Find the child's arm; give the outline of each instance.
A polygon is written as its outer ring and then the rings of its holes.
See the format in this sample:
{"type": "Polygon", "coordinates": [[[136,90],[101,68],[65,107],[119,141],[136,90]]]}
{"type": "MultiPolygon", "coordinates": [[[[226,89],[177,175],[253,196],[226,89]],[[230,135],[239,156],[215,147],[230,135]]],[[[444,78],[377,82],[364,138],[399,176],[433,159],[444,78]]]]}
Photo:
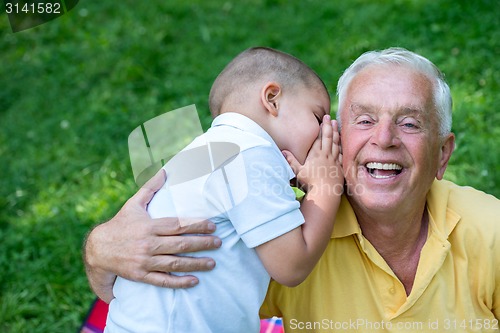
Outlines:
{"type": "Polygon", "coordinates": [[[307,192],[301,203],[301,211],[305,219],[304,224],[283,235],[261,245],[256,248],[258,255],[272,278],[283,285],[295,286],[301,283],[313,269],[327,245],[332,233],[334,219],[339,206],[343,187],[344,179],[340,161],[339,144],[339,135],[336,121],[331,121],[329,116],[324,117],[320,135],[313,145],[304,164],[300,165],[291,153],[287,151],[286,158],[295,172],[299,181],[305,188],[307,192]]]}

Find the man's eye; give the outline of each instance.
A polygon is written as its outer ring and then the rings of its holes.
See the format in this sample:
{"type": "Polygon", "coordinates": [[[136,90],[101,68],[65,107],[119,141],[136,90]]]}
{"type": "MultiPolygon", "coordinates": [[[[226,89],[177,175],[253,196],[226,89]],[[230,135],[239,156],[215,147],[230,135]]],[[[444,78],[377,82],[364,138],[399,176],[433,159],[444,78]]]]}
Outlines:
{"type": "Polygon", "coordinates": [[[361,115],[355,118],[355,124],[357,125],[364,126],[368,126],[374,124],[375,121],[374,120],[371,116],[367,115],[361,115]]]}
{"type": "Polygon", "coordinates": [[[420,123],[416,120],[407,118],[400,122],[400,126],[406,130],[411,131],[418,131],[421,127],[420,128],[420,123]]]}
{"type": "Polygon", "coordinates": [[[362,120],[358,120],[357,123],[359,125],[368,125],[372,124],[372,121],[367,119],[360,119],[362,120]]]}

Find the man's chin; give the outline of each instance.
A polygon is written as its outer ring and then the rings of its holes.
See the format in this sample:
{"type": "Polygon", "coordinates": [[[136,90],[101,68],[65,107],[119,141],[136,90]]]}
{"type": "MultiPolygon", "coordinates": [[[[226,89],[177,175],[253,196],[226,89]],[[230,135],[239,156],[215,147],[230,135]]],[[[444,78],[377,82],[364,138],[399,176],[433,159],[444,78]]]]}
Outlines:
{"type": "Polygon", "coordinates": [[[374,189],[371,189],[365,186],[358,186],[354,187],[349,187],[346,193],[351,203],[355,206],[362,207],[368,211],[379,212],[389,212],[393,209],[395,209],[402,203],[404,195],[398,191],[378,188],[374,189]]]}

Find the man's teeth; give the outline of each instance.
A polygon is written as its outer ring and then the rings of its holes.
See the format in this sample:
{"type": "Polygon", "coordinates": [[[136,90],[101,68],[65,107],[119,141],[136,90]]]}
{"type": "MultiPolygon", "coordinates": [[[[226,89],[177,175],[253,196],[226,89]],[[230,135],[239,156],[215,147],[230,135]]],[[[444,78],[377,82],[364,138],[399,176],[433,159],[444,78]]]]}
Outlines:
{"type": "Polygon", "coordinates": [[[366,164],[366,168],[368,169],[369,174],[373,177],[377,179],[384,179],[388,178],[393,177],[399,174],[403,168],[402,166],[394,163],[384,163],[374,162],[370,162],[366,164]]]}
{"type": "Polygon", "coordinates": [[[370,162],[366,164],[366,167],[369,169],[390,170],[402,170],[402,166],[392,163],[382,163],[374,162],[370,162]]]}

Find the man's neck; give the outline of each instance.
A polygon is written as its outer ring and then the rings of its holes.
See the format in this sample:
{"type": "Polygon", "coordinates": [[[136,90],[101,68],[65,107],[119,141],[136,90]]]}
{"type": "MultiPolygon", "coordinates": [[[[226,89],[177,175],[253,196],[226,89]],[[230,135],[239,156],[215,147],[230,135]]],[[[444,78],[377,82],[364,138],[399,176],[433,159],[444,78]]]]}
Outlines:
{"type": "Polygon", "coordinates": [[[417,268],[421,250],[427,238],[428,224],[428,214],[424,203],[419,210],[412,212],[399,212],[399,214],[386,214],[377,216],[377,214],[363,214],[363,212],[356,212],[357,219],[364,236],[376,249],[403,284],[406,290],[407,295],[411,292],[417,268]]]}

